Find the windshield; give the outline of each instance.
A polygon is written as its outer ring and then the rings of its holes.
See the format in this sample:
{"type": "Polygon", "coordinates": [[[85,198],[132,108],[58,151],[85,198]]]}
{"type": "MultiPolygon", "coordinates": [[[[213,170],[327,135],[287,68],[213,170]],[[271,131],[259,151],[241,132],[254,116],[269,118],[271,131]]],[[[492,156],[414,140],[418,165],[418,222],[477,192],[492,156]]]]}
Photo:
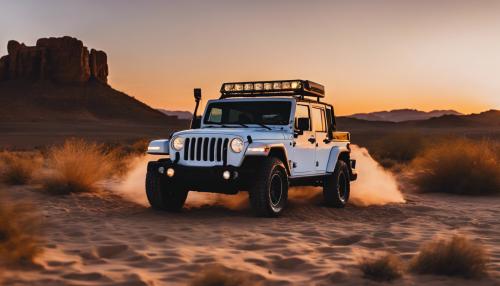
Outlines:
{"type": "Polygon", "coordinates": [[[209,104],[204,118],[204,124],[247,124],[270,125],[288,125],[290,116],[291,106],[291,101],[239,101],[237,102],[214,102],[209,104]]]}

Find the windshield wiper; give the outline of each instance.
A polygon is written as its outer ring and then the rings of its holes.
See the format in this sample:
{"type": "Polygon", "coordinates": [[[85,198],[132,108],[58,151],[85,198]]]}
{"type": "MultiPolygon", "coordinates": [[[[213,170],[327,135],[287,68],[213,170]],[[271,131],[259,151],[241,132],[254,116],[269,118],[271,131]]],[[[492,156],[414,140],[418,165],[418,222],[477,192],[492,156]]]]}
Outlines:
{"type": "MultiPolygon", "coordinates": [[[[224,124],[216,122],[209,121],[204,124],[212,124],[220,126],[225,128],[229,128],[231,127],[224,124]]],[[[212,126],[205,126],[208,127],[214,127],[212,126]]]]}
{"type": "Polygon", "coordinates": [[[271,130],[273,129],[268,126],[262,123],[254,123],[269,130],[271,130]]]}
{"type": "MultiPolygon", "coordinates": [[[[209,122],[204,123],[207,124],[212,124],[228,128],[232,127],[225,124],[216,122],[209,121],[209,122]]],[[[233,123],[227,123],[230,124],[239,125],[246,128],[249,128],[249,126],[245,124],[241,123],[236,123],[237,122],[233,123]]],[[[212,126],[206,126],[209,127],[214,127],[212,126]]]]}

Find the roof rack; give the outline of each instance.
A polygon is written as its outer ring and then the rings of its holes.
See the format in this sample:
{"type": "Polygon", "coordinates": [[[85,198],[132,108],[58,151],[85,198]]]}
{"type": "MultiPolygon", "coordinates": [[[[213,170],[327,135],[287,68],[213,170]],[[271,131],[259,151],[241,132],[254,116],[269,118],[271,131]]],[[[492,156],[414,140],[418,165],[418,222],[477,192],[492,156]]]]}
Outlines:
{"type": "Polygon", "coordinates": [[[290,96],[304,99],[304,97],[315,97],[318,101],[325,96],[324,86],[320,84],[307,80],[283,80],[281,81],[266,81],[244,82],[240,82],[224,83],[221,87],[221,99],[233,97],[244,97],[267,96],[290,96]]]}

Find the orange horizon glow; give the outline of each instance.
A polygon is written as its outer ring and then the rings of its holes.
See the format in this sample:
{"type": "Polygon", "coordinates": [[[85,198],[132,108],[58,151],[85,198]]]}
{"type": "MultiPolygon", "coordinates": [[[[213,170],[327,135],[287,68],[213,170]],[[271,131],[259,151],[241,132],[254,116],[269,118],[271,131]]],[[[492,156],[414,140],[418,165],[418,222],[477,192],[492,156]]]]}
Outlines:
{"type": "Polygon", "coordinates": [[[41,37],[69,35],[81,39],[85,45],[107,52],[110,73],[109,84],[155,108],[192,111],[193,107],[192,90],[196,87],[203,88],[203,101],[218,97],[222,82],[294,79],[307,79],[326,85],[326,101],[335,105],[337,115],[406,108],[428,111],[436,109],[452,109],[464,113],[476,113],[491,109],[500,109],[500,16],[500,2],[487,0],[472,1],[452,0],[425,1],[369,0],[347,1],[296,1],[292,0],[248,1],[226,0],[194,1],[74,1],[50,0],[41,2],[32,0],[19,2],[10,1],[3,4],[7,14],[0,18],[0,26],[5,27],[0,36],[0,56],[5,55],[7,42],[12,39],[32,45],[41,37]]]}

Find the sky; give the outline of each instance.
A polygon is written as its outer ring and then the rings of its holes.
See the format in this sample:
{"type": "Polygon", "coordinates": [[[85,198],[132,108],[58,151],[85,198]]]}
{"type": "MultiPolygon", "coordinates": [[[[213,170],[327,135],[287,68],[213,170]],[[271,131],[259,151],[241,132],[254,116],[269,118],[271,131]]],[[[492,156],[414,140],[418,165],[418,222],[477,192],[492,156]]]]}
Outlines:
{"type": "Polygon", "coordinates": [[[453,109],[466,113],[475,113],[490,109],[500,109],[500,1],[474,0],[414,0],[352,0],[338,1],[250,0],[152,1],[104,0],[70,1],[38,0],[0,0],[2,15],[0,19],[0,55],[5,55],[8,40],[14,39],[33,46],[38,38],[69,35],[82,40],[86,46],[107,52],[110,73],[109,82],[112,86],[154,107],[172,110],[193,110],[192,88],[201,87],[204,101],[218,96],[222,82],[264,80],[307,79],[326,85],[326,101],[333,104],[339,115],[402,108],[412,108],[428,111],[435,109],[453,109]]]}

